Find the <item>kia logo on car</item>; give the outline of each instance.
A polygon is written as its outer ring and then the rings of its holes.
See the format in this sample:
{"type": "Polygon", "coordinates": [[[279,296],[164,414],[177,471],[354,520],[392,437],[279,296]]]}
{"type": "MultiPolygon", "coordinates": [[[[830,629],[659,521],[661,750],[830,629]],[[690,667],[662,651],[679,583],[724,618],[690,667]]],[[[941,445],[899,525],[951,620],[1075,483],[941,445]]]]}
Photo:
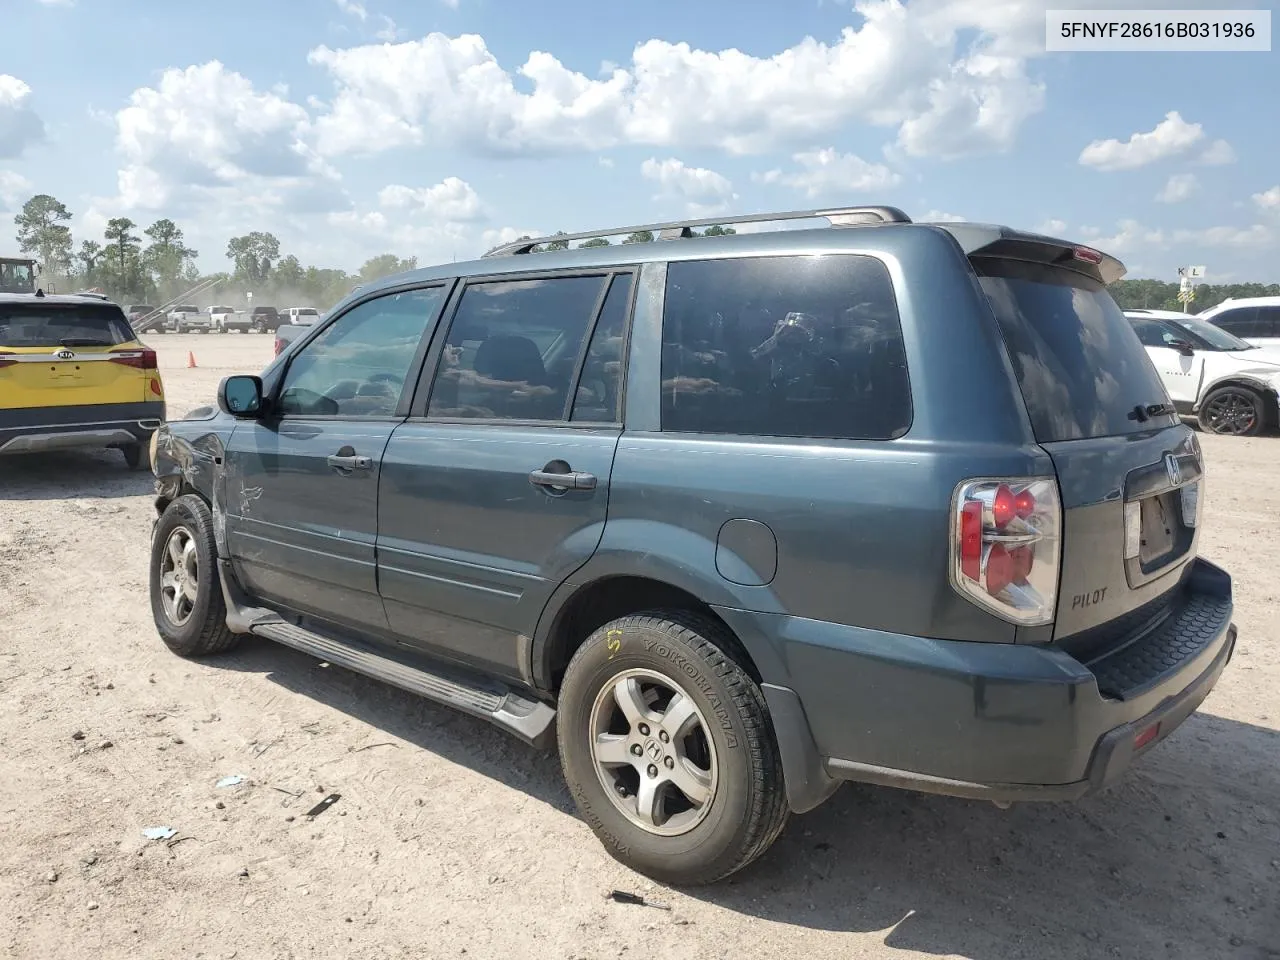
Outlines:
{"type": "Polygon", "coordinates": [[[62,360],[68,360],[72,359],[76,356],[73,351],[65,349],[56,352],[55,357],[62,360]]]}
{"type": "Polygon", "coordinates": [[[1167,453],[1164,459],[1166,471],[1170,484],[1175,487],[1180,485],[1182,481],[1182,473],[1178,458],[1171,453],[1167,453]]]}

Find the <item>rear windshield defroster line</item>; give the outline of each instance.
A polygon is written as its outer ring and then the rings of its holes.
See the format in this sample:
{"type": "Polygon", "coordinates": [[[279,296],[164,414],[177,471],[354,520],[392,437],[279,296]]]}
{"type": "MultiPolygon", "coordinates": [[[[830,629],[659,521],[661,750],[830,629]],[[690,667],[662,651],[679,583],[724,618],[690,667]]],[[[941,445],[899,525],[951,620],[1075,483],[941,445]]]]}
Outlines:
{"type": "Polygon", "coordinates": [[[1128,320],[1102,283],[1066,268],[1009,259],[973,257],[971,261],[1001,329],[1038,443],[1129,434],[1173,423],[1171,415],[1143,421],[1134,416],[1135,408],[1169,402],[1164,386],[1128,320]]]}

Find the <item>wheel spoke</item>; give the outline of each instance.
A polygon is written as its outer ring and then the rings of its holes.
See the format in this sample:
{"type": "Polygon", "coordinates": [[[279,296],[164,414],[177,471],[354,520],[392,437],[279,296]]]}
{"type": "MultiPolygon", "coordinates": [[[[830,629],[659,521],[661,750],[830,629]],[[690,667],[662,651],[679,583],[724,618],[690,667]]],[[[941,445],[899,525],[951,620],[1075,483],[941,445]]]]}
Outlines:
{"type": "Polygon", "coordinates": [[[671,783],[684,794],[695,807],[701,807],[710,797],[711,789],[709,773],[699,770],[686,757],[677,757],[674,768],[669,773],[671,783]]]}
{"type": "Polygon", "coordinates": [[[683,694],[677,692],[671,699],[662,717],[660,727],[668,734],[672,741],[676,741],[687,734],[697,719],[696,709],[691,699],[683,694]]]}
{"type": "Polygon", "coordinates": [[[595,755],[598,762],[607,765],[628,765],[633,763],[633,759],[630,753],[626,737],[602,732],[595,740],[595,755]]]}
{"type": "Polygon", "coordinates": [[[189,577],[182,583],[182,594],[193,607],[198,594],[198,584],[189,577]]]}
{"type": "Polygon", "coordinates": [[[183,566],[189,578],[193,578],[196,574],[197,568],[197,557],[196,546],[194,540],[188,539],[183,546],[182,555],[182,560],[183,566]]]}
{"type": "Polygon", "coordinates": [[[182,563],[183,557],[183,549],[179,533],[176,533],[170,537],[168,544],[168,550],[170,561],[175,568],[179,567],[182,563]]]}
{"type": "Polygon", "coordinates": [[[666,782],[642,774],[635,799],[637,814],[642,823],[649,826],[662,826],[658,819],[661,810],[662,788],[666,782]]]}
{"type": "Polygon", "coordinates": [[[633,729],[641,721],[648,719],[648,710],[639,681],[633,677],[628,677],[618,682],[614,688],[614,699],[633,729]]]}
{"type": "Polygon", "coordinates": [[[162,574],[161,581],[162,592],[166,594],[177,594],[178,590],[176,583],[176,578],[174,572],[169,571],[162,574]]]}

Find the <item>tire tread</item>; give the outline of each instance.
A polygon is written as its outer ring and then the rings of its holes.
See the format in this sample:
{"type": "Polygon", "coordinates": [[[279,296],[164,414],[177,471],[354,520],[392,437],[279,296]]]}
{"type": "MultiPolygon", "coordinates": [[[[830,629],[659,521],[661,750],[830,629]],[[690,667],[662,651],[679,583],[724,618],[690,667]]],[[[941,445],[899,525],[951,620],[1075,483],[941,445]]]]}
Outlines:
{"type": "MultiPolygon", "coordinates": [[[[762,855],[775,841],[785,827],[789,817],[781,758],[773,733],[767,705],[759,686],[743,666],[750,660],[735,637],[717,620],[695,611],[676,609],[657,609],[644,611],[618,618],[601,628],[620,627],[644,628],[663,633],[691,648],[730,692],[733,706],[744,726],[750,758],[752,805],[745,822],[742,843],[701,875],[684,881],[695,885],[715,883],[740,870],[762,855]]],[[[585,655],[590,643],[584,643],[576,652],[566,671],[566,676],[572,673],[576,662],[585,655]]]]}

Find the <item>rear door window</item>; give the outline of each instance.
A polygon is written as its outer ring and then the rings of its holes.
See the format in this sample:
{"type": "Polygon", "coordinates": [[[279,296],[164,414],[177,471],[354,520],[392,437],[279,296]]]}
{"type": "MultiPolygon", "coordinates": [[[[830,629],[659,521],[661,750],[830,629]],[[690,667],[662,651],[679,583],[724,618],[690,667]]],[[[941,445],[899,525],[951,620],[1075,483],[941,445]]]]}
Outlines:
{"type": "Polygon", "coordinates": [[[1257,318],[1257,309],[1253,307],[1243,307],[1224,311],[1210,318],[1210,322],[1236,336],[1242,338],[1259,336],[1257,318]]]}
{"type": "Polygon", "coordinates": [[[1261,338],[1275,338],[1280,337],[1280,306],[1258,307],[1257,326],[1259,331],[1254,336],[1261,338]]]}
{"type": "Polygon", "coordinates": [[[62,305],[25,302],[21,304],[0,304],[0,347],[89,347],[94,346],[109,347],[131,342],[134,336],[131,328],[120,307],[104,304],[82,304],[62,305]]]}
{"type": "Polygon", "coordinates": [[[799,438],[885,440],[903,436],[910,426],[912,413],[904,344],[891,280],[885,266],[874,258],[858,255],[747,258],[670,263],[668,270],[663,326],[661,372],[661,426],[664,431],[799,438]]]}
{"type": "Polygon", "coordinates": [[[972,258],[980,283],[997,318],[1038,442],[1047,442],[1128,434],[1151,428],[1151,422],[1140,422],[1134,414],[1135,407],[1167,402],[1167,393],[1134,328],[1101,282],[1067,269],[1010,259],[972,258]]]}

